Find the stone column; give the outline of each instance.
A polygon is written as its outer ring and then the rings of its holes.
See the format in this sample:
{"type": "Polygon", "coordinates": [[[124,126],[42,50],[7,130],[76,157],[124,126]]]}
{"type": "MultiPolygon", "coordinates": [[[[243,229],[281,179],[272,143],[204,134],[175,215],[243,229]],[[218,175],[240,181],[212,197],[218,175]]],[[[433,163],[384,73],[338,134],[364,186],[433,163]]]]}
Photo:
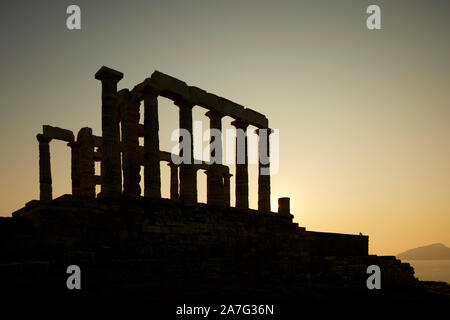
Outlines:
{"type": "Polygon", "coordinates": [[[46,137],[42,134],[39,134],[36,136],[39,143],[39,171],[40,193],[40,200],[48,201],[52,199],[52,178],[51,173],[50,154],[50,150],[49,145],[51,138],[46,137]]]}
{"type": "Polygon", "coordinates": [[[283,197],[278,199],[278,213],[283,214],[290,214],[290,198],[288,197],[283,197]]]}
{"type": "Polygon", "coordinates": [[[179,198],[178,191],[178,166],[171,162],[169,162],[168,165],[170,168],[170,199],[175,200],[176,200],[179,198]]]}
{"type": "Polygon", "coordinates": [[[82,128],[78,133],[77,138],[77,142],[79,145],[79,156],[80,178],[80,195],[95,198],[95,171],[94,148],[94,141],[91,128],[82,128]]]}
{"type": "Polygon", "coordinates": [[[144,104],[144,196],[151,198],[161,198],[160,158],[159,137],[158,103],[157,99],[158,95],[156,91],[149,87],[143,88],[144,104]]]}
{"type": "MultiPolygon", "coordinates": [[[[190,145],[190,163],[180,163],[180,193],[179,195],[180,199],[186,203],[197,203],[197,197],[196,172],[194,168],[193,145],[193,128],[192,111],[193,105],[187,102],[183,101],[176,101],[175,103],[179,108],[179,128],[185,130],[189,133],[191,138],[190,145]]],[[[182,156],[181,151],[180,152],[180,156],[182,156]]],[[[182,140],[180,136],[180,142],[182,140]]]]}
{"type": "Polygon", "coordinates": [[[108,197],[117,196],[121,194],[122,189],[120,152],[119,137],[119,114],[117,96],[117,84],[123,77],[123,73],[117,71],[103,66],[99,69],[95,75],[95,79],[100,80],[102,84],[102,136],[103,140],[102,149],[101,174],[102,178],[102,197],[108,197]]]}
{"type": "Polygon", "coordinates": [[[217,141],[215,141],[212,135],[209,143],[217,145],[217,150],[210,150],[211,159],[216,158],[216,162],[212,164],[206,172],[207,176],[207,203],[213,205],[224,205],[224,198],[223,200],[224,193],[224,189],[222,177],[222,173],[220,167],[222,163],[222,127],[221,120],[223,115],[215,111],[210,110],[205,114],[210,120],[210,129],[215,129],[219,130],[221,134],[217,141]]]}
{"type": "Polygon", "coordinates": [[[269,136],[272,131],[273,130],[266,128],[256,130],[259,137],[259,145],[258,178],[258,210],[267,212],[271,211],[270,196],[271,191],[270,188],[270,163],[269,154],[270,156],[269,147],[269,136]],[[268,163],[262,163],[262,160],[269,160],[268,163]]]}
{"type": "Polygon", "coordinates": [[[71,170],[72,190],[72,194],[76,196],[77,196],[81,195],[80,182],[80,152],[79,143],[74,141],[75,142],[69,142],[68,145],[71,149],[71,170]]]}
{"type": "Polygon", "coordinates": [[[249,193],[248,170],[248,155],[247,138],[246,131],[249,124],[245,122],[238,120],[234,120],[231,124],[236,127],[236,189],[235,187],[236,207],[238,208],[245,209],[249,209],[249,193]]]}
{"type": "Polygon", "coordinates": [[[127,195],[139,196],[141,194],[140,181],[140,167],[138,150],[139,142],[139,134],[140,102],[132,100],[128,89],[119,90],[121,130],[122,128],[122,161],[123,165],[124,187],[123,193],[127,195]]]}
{"type": "Polygon", "coordinates": [[[230,179],[232,176],[232,174],[226,173],[224,173],[223,176],[224,194],[224,205],[227,207],[231,206],[230,205],[230,179]]]}

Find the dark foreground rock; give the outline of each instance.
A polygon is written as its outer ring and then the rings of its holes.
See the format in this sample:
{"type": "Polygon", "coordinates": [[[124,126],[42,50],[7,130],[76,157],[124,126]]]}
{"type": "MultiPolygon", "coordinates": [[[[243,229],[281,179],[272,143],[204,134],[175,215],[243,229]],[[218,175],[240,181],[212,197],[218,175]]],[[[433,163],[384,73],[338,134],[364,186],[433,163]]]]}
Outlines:
{"type": "Polygon", "coordinates": [[[72,196],[64,196],[51,201],[32,201],[24,208],[14,213],[12,218],[0,219],[0,272],[1,294],[9,296],[34,297],[138,298],[156,302],[179,301],[215,302],[236,301],[266,301],[271,303],[293,301],[342,301],[350,299],[357,301],[427,301],[448,299],[448,287],[420,283],[414,276],[413,267],[393,257],[368,255],[368,237],[363,236],[310,232],[292,222],[292,216],[202,205],[188,206],[176,201],[154,200],[139,198],[91,199],[72,196]],[[381,290],[367,290],[367,266],[376,264],[381,268],[381,290]],[[69,265],[78,265],[81,270],[81,290],[67,290],[66,281],[69,276],[66,272],[69,265]]]}

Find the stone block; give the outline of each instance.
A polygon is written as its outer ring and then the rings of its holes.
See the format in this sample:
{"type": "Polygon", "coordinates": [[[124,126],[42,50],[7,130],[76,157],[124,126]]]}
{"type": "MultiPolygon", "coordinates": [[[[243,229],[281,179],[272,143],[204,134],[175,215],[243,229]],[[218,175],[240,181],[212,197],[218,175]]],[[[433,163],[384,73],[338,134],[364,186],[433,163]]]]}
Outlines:
{"type": "Polygon", "coordinates": [[[267,128],[268,126],[268,119],[262,114],[251,109],[247,108],[246,108],[244,112],[244,119],[250,123],[251,124],[260,128],[267,128]]]}
{"type": "Polygon", "coordinates": [[[238,119],[242,118],[244,114],[244,107],[225,98],[221,97],[219,99],[222,105],[223,112],[228,115],[232,116],[233,118],[238,119]]]}
{"type": "Polygon", "coordinates": [[[204,96],[208,95],[206,94],[208,93],[204,90],[194,86],[190,86],[189,89],[190,94],[191,102],[196,105],[201,105],[205,99],[204,96]]]}
{"type": "Polygon", "coordinates": [[[69,130],[51,126],[49,125],[43,125],[43,135],[48,138],[60,140],[68,142],[73,142],[74,140],[74,136],[73,132],[69,130]]]}
{"type": "Polygon", "coordinates": [[[180,80],[160,72],[156,70],[152,75],[150,79],[146,84],[153,88],[161,95],[170,99],[175,100],[182,99],[190,101],[189,89],[186,83],[180,80]]]}

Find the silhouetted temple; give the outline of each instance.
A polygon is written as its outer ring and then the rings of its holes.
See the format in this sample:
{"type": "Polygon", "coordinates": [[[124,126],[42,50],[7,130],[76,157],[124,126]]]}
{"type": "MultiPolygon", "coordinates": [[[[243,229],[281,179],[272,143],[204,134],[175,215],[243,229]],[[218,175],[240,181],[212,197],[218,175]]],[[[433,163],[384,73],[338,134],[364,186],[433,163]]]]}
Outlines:
{"type": "MultiPolygon", "coordinates": [[[[94,136],[90,128],[82,128],[75,139],[73,132],[69,130],[43,125],[43,133],[36,135],[39,142],[40,176],[40,200],[52,200],[52,183],[49,144],[53,139],[67,141],[72,151],[72,195],[95,198],[95,185],[101,185],[101,197],[114,197],[122,195],[140,196],[140,167],[144,166],[144,197],[157,199],[161,197],[160,161],[168,162],[171,169],[170,186],[170,196],[172,200],[180,199],[187,204],[197,203],[197,170],[205,170],[207,177],[207,204],[230,206],[230,175],[228,166],[222,165],[220,157],[218,163],[210,164],[193,159],[193,140],[190,141],[190,163],[179,165],[173,163],[171,153],[160,151],[159,144],[158,95],[172,100],[179,109],[179,128],[184,129],[193,137],[193,125],[192,108],[197,105],[207,109],[206,115],[210,120],[210,128],[222,130],[222,118],[228,116],[235,118],[231,125],[244,130],[250,125],[258,127],[257,133],[266,135],[272,131],[268,127],[268,120],[264,115],[198,88],[187,86],[184,82],[156,71],[152,76],[136,86],[133,90],[124,89],[117,92],[117,84],[122,78],[124,74],[103,66],[94,76],[102,82],[102,136],[94,136]],[[141,101],[144,108],[144,124],[139,124],[141,101]],[[95,162],[101,162],[101,176],[95,175],[95,162]],[[139,142],[140,137],[144,137],[144,145],[140,147],[139,142]]],[[[236,164],[236,207],[248,210],[248,161],[236,164]]],[[[261,174],[263,167],[269,168],[270,163],[259,163],[258,194],[258,211],[270,211],[270,175],[261,174]]],[[[259,141],[268,145],[258,150],[268,150],[269,139],[263,137],[259,141]]],[[[221,140],[216,141],[221,145],[221,140]]]]}
{"type": "MultiPolygon", "coordinates": [[[[191,133],[193,124],[192,107],[199,106],[206,108],[211,128],[222,129],[222,117],[229,116],[235,120],[231,123],[238,129],[245,129],[250,125],[259,128],[259,150],[268,150],[270,130],[266,116],[157,71],[134,88],[117,91],[117,84],[124,74],[103,66],[94,76],[102,83],[102,136],[94,135],[90,128],[82,128],[75,137],[72,131],[46,125],[38,136],[40,199],[29,202],[25,207],[13,213],[13,217],[0,219],[1,278],[4,290],[32,292],[42,284],[50,295],[69,294],[65,286],[64,269],[70,264],[79,265],[83,271],[83,294],[94,296],[138,295],[157,300],[190,297],[250,297],[286,299],[295,297],[332,298],[345,295],[339,289],[348,295],[369,296],[372,292],[366,288],[367,266],[375,264],[381,267],[383,290],[401,290],[419,287],[412,268],[393,257],[368,255],[368,236],[316,232],[308,231],[293,221],[288,198],[279,199],[279,212],[270,212],[270,175],[263,175],[258,169],[258,210],[249,209],[248,163],[236,164],[236,207],[230,207],[230,169],[223,164],[194,161],[191,142],[191,162],[178,165],[172,161],[173,155],[159,149],[158,95],[171,99],[179,109],[179,127],[191,133]],[[71,149],[72,194],[53,199],[49,143],[54,139],[66,141],[71,149]],[[170,199],[161,198],[160,161],[167,162],[170,167],[170,199]],[[207,177],[207,204],[197,203],[197,170],[205,170],[207,177]],[[101,163],[101,175],[95,175],[95,162],[101,163]],[[144,124],[139,124],[141,104],[144,110],[144,124]],[[144,171],[142,197],[140,172],[143,165],[144,171]],[[96,195],[96,186],[100,186],[101,192],[96,195]],[[143,136],[143,147],[138,143],[143,136]]],[[[269,168],[270,163],[259,163],[260,168],[269,168]]]]}

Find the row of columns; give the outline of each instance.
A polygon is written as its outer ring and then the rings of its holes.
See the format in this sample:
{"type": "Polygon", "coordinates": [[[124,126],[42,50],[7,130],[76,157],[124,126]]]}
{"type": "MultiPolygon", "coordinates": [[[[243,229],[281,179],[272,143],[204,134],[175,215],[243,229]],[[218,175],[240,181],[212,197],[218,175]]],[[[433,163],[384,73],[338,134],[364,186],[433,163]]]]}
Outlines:
{"type": "MultiPolygon", "coordinates": [[[[69,142],[68,145],[71,149],[71,168],[72,194],[77,195],[91,197],[95,197],[95,185],[99,184],[95,175],[94,137],[90,128],[82,128],[78,133],[76,141],[69,142]]],[[[37,139],[39,143],[39,168],[40,200],[52,200],[52,180],[50,158],[50,144],[52,137],[45,136],[44,134],[38,134],[37,139]]]]}
{"type": "MultiPolygon", "coordinates": [[[[180,170],[183,165],[176,165],[169,161],[168,165],[170,168],[170,199],[175,200],[181,199],[178,192],[179,188],[178,178],[179,166],[180,170]]],[[[224,206],[230,206],[230,180],[232,175],[227,172],[220,172],[219,175],[220,183],[222,186],[223,193],[221,199],[222,197],[223,202],[222,202],[224,206]]],[[[193,172],[196,177],[198,169],[197,169],[194,165],[193,172]]],[[[209,175],[209,170],[204,170],[208,177],[209,175]]],[[[197,200],[197,196],[193,201],[196,202],[197,200]]],[[[221,203],[215,203],[219,205],[221,203]]]]}
{"type": "MultiPolygon", "coordinates": [[[[123,77],[122,73],[103,66],[94,76],[102,82],[102,123],[101,198],[119,196],[122,192],[122,161],[124,177],[123,186],[123,194],[140,196],[141,192],[140,187],[139,134],[140,102],[131,98],[131,93],[126,89],[117,92],[117,84],[123,77]],[[119,122],[121,125],[122,139],[120,139],[119,122]],[[122,140],[122,158],[120,140],[122,140]]],[[[145,87],[142,91],[144,106],[144,197],[161,198],[161,190],[158,107],[158,93],[152,87],[145,87]]],[[[94,138],[91,129],[83,127],[78,134],[76,141],[68,143],[72,151],[72,188],[75,195],[95,197],[95,187],[96,183],[95,170],[94,138]]],[[[222,173],[222,140],[220,135],[217,142],[212,135],[210,143],[214,142],[216,148],[211,150],[211,158],[217,159],[205,172],[207,176],[207,204],[230,206],[230,175],[222,173]]],[[[247,137],[245,132],[249,124],[241,120],[236,120],[231,123],[237,129],[236,144],[236,208],[247,209],[249,204],[247,137]]],[[[187,203],[195,203],[197,199],[197,187],[196,170],[193,157],[193,142],[191,138],[190,145],[190,164],[180,164],[179,169],[179,186],[178,182],[178,168],[171,163],[171,199],[177,198],[187,203]]],[[[37,137],[39,144],[40,182],[40,199],[45,200],[52,200],[52,188],[49,144],[51,139],[40,133],[37,137]]],[[[260,163],[258,170],[258,210],[270,211],[270,174],[260,174],[270,168],[270,163],[260,163]]],[[[188,131],[193,138],[192,104],[183,100],[179,100],[174,102],[179,108],[179,128],[188,131]]],[[[210,128],[222,131],[222,118],[226,115],[210,110],[206,114],[210,121],[210,128]]],[[[269,151],[269,136],[259,132],[259,152],[269,151]]]]}

